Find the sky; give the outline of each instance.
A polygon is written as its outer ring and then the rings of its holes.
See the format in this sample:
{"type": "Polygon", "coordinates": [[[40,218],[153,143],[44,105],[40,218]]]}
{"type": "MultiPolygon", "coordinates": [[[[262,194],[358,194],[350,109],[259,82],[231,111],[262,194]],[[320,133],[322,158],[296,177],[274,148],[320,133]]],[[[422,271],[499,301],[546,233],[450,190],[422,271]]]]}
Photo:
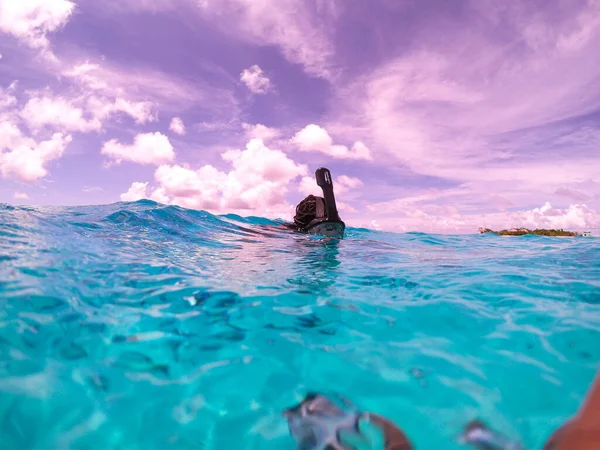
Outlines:
{"type": "Polygon", "coordinates": [[[90,205],[147,199],[220,214],[292,219],[296,204],[308,194],[321,194],[314,180],[315,169],[326,166],[332,172],[340,216],[348,225],[397,232],[475,233],[482,226],[497,229],[520,226],[600,231],[600,0],[253,0],[0,0],[0,202],[19,205],[90,205]]]}

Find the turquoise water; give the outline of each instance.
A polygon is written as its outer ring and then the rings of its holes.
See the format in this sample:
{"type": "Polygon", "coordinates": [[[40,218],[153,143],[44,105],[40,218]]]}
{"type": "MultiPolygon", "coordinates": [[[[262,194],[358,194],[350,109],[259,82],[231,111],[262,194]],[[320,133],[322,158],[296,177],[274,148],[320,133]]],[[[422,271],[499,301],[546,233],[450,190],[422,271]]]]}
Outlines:
{"type": "Polygon", "coordinates": [[[278,224],[264,219],[220,216],[144,201],[105,206],[60,208],[16,208],[0,204],[0,449],[295,449],[281,412],[311,390],[333,391],[351,399],[358,407],[388,416],[404,429],[418,449],[461,449],[456,439],[466,421],[477,417],[529,448],[539,448],[551,431],[576,411],[592,380],[600,359],[600,240],[593,238],[500,237],[491,235],[463,235],[396,234],[349,228],[345,240],[329,242],[270,227],[278,224]]]}

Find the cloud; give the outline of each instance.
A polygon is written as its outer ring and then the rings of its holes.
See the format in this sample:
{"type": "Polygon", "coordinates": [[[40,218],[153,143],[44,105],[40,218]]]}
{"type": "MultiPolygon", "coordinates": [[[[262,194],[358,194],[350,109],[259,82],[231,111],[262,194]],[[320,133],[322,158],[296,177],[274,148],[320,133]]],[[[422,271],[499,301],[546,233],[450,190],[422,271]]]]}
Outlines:
{"type": "MultiPolygon", "coordinates": [[[[132,117],[136,123],[145,123],[156,119],[150,102],[137,102],[118,97],[113,99],[100,95],[89,95],[85,92],[78,95],[67,95],[55,96],[48,88],[41,91],[29,91],[29,99],[22,108],[18,108],[18,102],[15,94],[18,85],[13,81],[7,91],[0,89],[0,145],[2,177],[14,177],[31,183],[48,174],[48,163],[61,157],[66,147],[72,141],[71,132],[82,132],[101,131],[106,120],[118,113],[123,113],[132,117]],[[37,139],[27,138],[20,128],[24,123],[37,139]]],[[[115,142],[110,142],[107,148],[115,156],[118,149],[115,142]]],[[[144,157],[134,153],[133,158],[144,160],[144,157]]],[[[161,157],[151,153],[145,157],[161,157]]],[[[160,163],[167,161],[163,159],[160,163]]]]}
{"type": "Polygon", "coordinates": [[[343,145],[334,145],[331,137],[325,129],[315,124],[311,124],[295,134],[291,141],[294,144],[302,151],[309,152],[309,151],[320,152],[335,158],[340,159],[367,160],[372,160],[370,151],[365,144],[359,141],[355,142],[351,149],[343,145]]]}
{"type": "MultiPolygon", "coordinates": [[[[415,207],[407,209],[404,214],[391,217],[379,216],[375,217],[383,230],[396,232],[417,231],[435,233],[477,233],[478,228],[482,226],[497,230],[515,227],[563,229],[577,231],[596,229],[600,228],[600,215],[598,211],[581,204],[572,204],[565,208],[556,208],[547,202],[540,207],[524,210],[501,213],[492,213],[478,214],[470,213],[462,214],[455,208],[440,208],[438,212],[427,212],[415,207]]],[[[369,226],[369,222],[360,218],[349,222],[353,226],[369,226]]]]}
{"type": "Polygon", "coordinates": [[[364,184],[359,178],[355,177],[350,177],[345,175],[341,175],[335,179],[335,187],[336,193],[340,194],[363,186],[364,184]]]}
{"type": "MultiPolygon", "coordinates": [[[[355,177],[351,177],[344,175],[340,175],[334,179],[334,188],[336,196],[342,194],[346,193],[359,187],[363,186],[363,182],[359,179],[355,177]]],[[[307,195],[323,196],[322,190],[316,183],[314,177],[303,177],[300,181],[299,186],[299,190],[302,194],[307,195]]],[[[336,199],[338,206],[340,206],[336,199]]]]}
{"type": "Polygon", "coordinates": [[[306,196],[310,195],[319,196],[323,195],[321,188],[316,184],[314,177],[304,176],[300,181],[298,188],[299,192],[306,196]]]}
{"type": "Polygon", "coordinates": [[[2,89],[0,87],[0,112],[7,110],[12,107],[16,105],[17,101],[16,97],[13,96],[9,94],[2,89]]]}
{"type": "MultiPolygon", "coordinates": [[[[199,78],[191,82],[145,66],[139,67],[128,66],[122,67],[113,65],[106,61],[99,63],[87,61],[69,64],[62,70],[61,75],[72,82],[76,86],[84,89],[89,94],[113,99],[120,98],[140,104],[159,106],[162,112],[179,112],[188,108],[205,108],[215,114],[220,114],[229,117],[237,111],[237,102],[230,89],[216,88],[199,78]]],[[[126,108],[121,104],[121,110],[126,108]]]]}
{"type": "MultiPolygon", "coordinates": [[[[408,196],[384,202],[378,202],[368,205],[367,208],[373,212],[384,211],[388,213],[404,213],[408,210],[419,209],[415,204],[420,205],[425,205],[431,202],[436,202],[441,199],[454,198],[465,196],[473,196],[475,193],[471,187],[465,185],[450,189],[439,189],[435,188],[423,190],[413,195],[408,196]]],[[[425,207],[421,206],[421,210],[425,207]]]]}
{"type": "Polygon", "coordinates": [[[120,196],[120,200],[124,202],[134,202],[146,198],[147,192],[148,182],[143,183],[141,182],[133,182],[131,186],[128,191],[120,196]]]}
{"type": "Polygon", "coordinates": [[[556,195],[562,196],[570,199],[576,201],[582,201],[589,200],[590,196],[588,195],[573,189],[563,188],[558,188],[555,192],[556,195]]]}
{"type": "Polygon", "coordinates": [[[178,117],[174,117],[171,121],[170,126],[170,130],[179,135],[184,135],[186,131],[185,126],[182,119],[178,117]]]}
{"type": "Polygon", "coordinates": [[[72,140],[71,136],[60,133],[54,133],[49,139],[39,142],[23,136],[19,128],[13,123],[6,121],[0,121],[0,172],[4,178],[14,178],[25,182],[32,183],[48,174],[47,165],[48,163],[61,157],[67,146],[72,140]]]}
{"type": "Polygon", "coordinates": [[[253,125],[247,123],[243,123],[242,127],[246,133],[246,136],[250,139],[261,139],[264,143],[281,135],[280,131],[274,128],[268,127],[260,123],[253,125]]]}
{"type": "Polygon", "coordinates": [[[271,86],[269,78],[265,76],[261,68],[257,65],[253,65],[248,69],[243,70],[240,76],[240,80],[246,85],[251,92],[258,94],[264,94],[269,90],[271,86]]]}
{"type": "Polygon", "coordinates": [[[164,165],[158,168],[155,173],[155,179],[159,184],[162,195],[173,198],[168,202],[187,207],[214,210],[219,210],[221,201],[221,192],[226,182],[227,178],[226,174],[209,165],[204,166],[197,170],[190,169],[179,165],[169,166],[164,165]]]}
{"type": "Polygon", "coordinates": [[[348,204],[343,202],[340,202],[336,200],[336,204],[337,208],[340,212],[347,213],[354,213],[358,212],[357,210],[348,204]]]}
{"type": "Polygon", "coordinates": [[[14,194],[14,198],[20,200],[25,200],[29,199],[29,197],[27,193],[19,192],[15,192],[14,194]]]}
{"type": "Polygon", "coordinates": [[[336,74],[336,69],[333,63],[335,52],[335,45],[334,41],[336,25],[343,3],[336,0],[329,1],[315,0],[264,0],[258,1],[242,0],[107,0],[93,3],[92,7],[108,9],[113,13],[124,11],[148,11],[154,13],[165,11],[175,11],[180,12],[193,5],[203,20],[207,20],[222,33],[257,46],[276,47],[289,62],[302,66],[306,73],[312,76],[332,79],[336,74]]]}
{"type": "MultiPolygon", "coordinates": [[[[336,198],[336,204],[338,211],[346,213],[355,213],[358,211],[349,204],[339,200],[340,195],[352,189],[351,187],[346,186],[342,183],[339,182],[339,179],[346,176],[339,176],[334,182],[336,198]]],[[[322,197],[323,193],[320,187],[316,183],[315,178],[304,176],[300,181],[298,188],[299,192],[305,196],[312,195],[322,197]]]]}
{"type": "Polygon", "coordinates": [[[89,193],[100,192],[104,189],[98,186],[86,186],[81,190],[84,192],[89,193]]]}
{"type": "Polygon", "coordinates": [[[47,90],[30,93],[31,97],[21,111],[20,116],[31,129],[38,130],[44,127],[48,127],[65,131],[77,131],[85,133],[92,131],[100,131],[103,127],[103,122],[120,113],[130,116],[138,124],[143,124],[157,120],[156,115],[153,109],[154,105],[150,102],[135,102],[118,97],[113,99],[88,92],[74,97],[60,96],[55,96],[47,89],[47,90]]]}
{"type": "Polygon", "coordinates": [[[577,204],[571,205],[565,209],[554,208],[548,201],[541,207],[519,213],[509,215],[509,219],[504,221],[506,225],[508,221],[513,221],[520,222],[525,226],[541,228],[576,229],[580,229],[597,224],[598,217],[598,213],[592,210],[585,205],[577,204]]]}
{"type": "Polygon", "coordinates": [[[116,163],[119,164],[123,161],[127,161],[145,165],[159,165],[171,162],[175,159],[175,152],[167,136],[164,135],[159,132],[138,134],[131,145],[120,143],[115,139],[105,142],[100,152],[107,156],[116,163]]]}
{"type": "Polygon", "coordinates": [[[95,13],[100,14],[109,14],[113,15],[149,12],[155,14],[170,12],[178,8],[179,10],[187,4],[193,3],[188,0],[106,0],[102,2],[94,2],[86,6],[95,13]]]}
{"type": "Polygon", "coordinates": [[[181,165],[163,165],[157,168],[154,175],[157,184],[153,189],[138,182],[134,183],[126,195],[131,198],[135,195],[142,195],[162,203],[175,204],[188,208],[201,209],[219,213],[259,214],[272,217],[279,217],[290,214],[292,208],[285,199],[289,184],[295,179],[307,173],[307,167],[291,160],[282,151],[270,149],[259,139],[251,139],[244,150],[229,150],[221,154],[223,159],[231,164],[231,170],[227,172],[221,171],[210,165],[206,165],[196,169],[181,165]]]}
{"type": "Polygon", "coordinates": [[[0,151],[7,149],[11,149],[19,145],[23,142],[24,138],[19,127],[15,123],[11,121],[9,116],[0,116],[0,151]]]}
{"type": "Polygon", "coordinates": [[[54,128],[61,128],[65,130],[85,132],[101,129],[102,123],[97,118],[85,119],[83,110],[74,106],[66,99],[59,97],[53,98],[44,96],[31,98],[22,110],[20,114],[23,119],[31,129],[39,129],[45,126],[50,126],[54,128]]]}
{"type": "Polygon", "coordinates": [[[129,116],[134,120],[136,124],[145,124],[157,121],[157,115],[154,109],[155,105],[151,102],[147,101],[131,101],[118,97],[114,100],[104,97],[90,96],[87,100],[87,110],[94,116],[102,120],[106,119],[117,113],[123,113],[129,116]]]}
{"type": "Polygon", "coordinates": [[[75,3],[67,0],[0,0],[0,31],[11,35],[26,43],[29,47],[43,49],[49,46],[47,34],[58,30],[66,24],[74,11],[75,3]]]}
{"type": "Polygon", "coordinates": [[[64,81],[70,83],[72,92],[83,92],[78,98],[78,106],[103,122],[114,117],[118,113],[126,114],[134,119],[137,125],[158,121],[158,113],[177,117],[185,111],[191,111],[195,114],[210,114],[215,121],[230,120],[239,114],[239,103],[233,93],[233,80],[230,88],[214,86],[201,77],[195,77],[192,81],[171,75],[147,66],[117,66],[104,60],[102,62],[82,61],[62,65],[61,75],[64,81]]]}
{"type": "MultiPolygon", "coordinates": [[[[364,130],[381,157],[392,156],[420,174],[441,176],[457,167],[476,167],[486,163],[503,163],[509,165],[534,153],[544,153],[544,159],[574,159],[567,144],[550,155],[545,151],[556,142],[556,129],[566,134],[569,127],[580,128],[580,124],[561,123],[598,110],[600,106],[600,91],[594,81],[600,76],[600,67],[591,63],[590,56],[600,51],[600,30],[600,4],[596,1],[582,2],[562,11],[556,1],[547,3],[548,15],[530,14],[536,10],[532,5],[504,4],[500,6],[487,2],[472,4],[479,14],[464,17],[474,26],[447,25],[441,39],[424,24],[424,38],[420,47],[406,50],[403,55],[376,68],[369,74],[356,80],[338,91],[340,119],[342,123],[354,122],[356,128],[364,130]],[[503,39],[490,30],[501,32],[508,29],[512,33],[503,39]],[[565,39],[578,41],[576,46],[561,44],[565,39]]],[[[590,153],[589,143],[584,141],[582,150],[590,153]]]]}
{"type": "Polygon", "coordinates": [[[301,65],[308,74],[329,79],[333,76],[332,60],[335,54],[333,40],[334,23],[337,17],[336,1],[322,2],[318,0],[288,0],[284,2],[277,0],[264,0],[259,2],[247,0],[200,0],[198,4],[203,15],[214,20],[214,24],[224,32],[237,36],[252,44],[266,46],[277,46],[288,61],[301,65]]]}
{"type": "MultiPolygon", "coordinates": [[[[441,219],[435,226],[452,228],[461,224],[451,224],[454,212],[434,211],[449,204],[456,207],[460,218],[483,211],[501,214],[508,209],[527,209],[548,199],[562,208],[566,199],[579,203],[586,200],[590,208],[600,206],[594,192],[592,181],[600,179],[600,129],[595,118],[600,107],[600,66],[591,62],[600,49],[600,3],[596,1],[562,3],[552,0],[545,4],[545,14],[536,14],[534,4],[484,1],[473,2],[460,21],[442,24],[425,15],[419,25],[418,45],[407,44],[399,55],[371,68],[348,82],[335,85],[335,97],[326,127],[333,135],[369,143],[375,165],[386,165],[387,171],[444,187],[432,192],[410,192],[411,186],[398,188],[405,198],[380,203],[378,207],[402,214],[407,207],[441,219]],[[430,200],[415,198],[423,195],[432,196],[430,200]],[[443,225],[443,217],[448,217],[449,224],[443,225]]],[[[327,148],[330,141],[321,133],[315,133],[313,145],[327,148]]]]}

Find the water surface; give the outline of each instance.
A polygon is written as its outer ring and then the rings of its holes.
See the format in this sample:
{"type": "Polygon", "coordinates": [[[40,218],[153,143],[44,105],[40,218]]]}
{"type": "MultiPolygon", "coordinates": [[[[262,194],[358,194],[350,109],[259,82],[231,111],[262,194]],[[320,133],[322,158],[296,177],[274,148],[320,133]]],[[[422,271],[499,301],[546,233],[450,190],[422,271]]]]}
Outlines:
{"type": "Polygon", "coordinates": [[[293,449],[295,444],[280,413],[310,390],[335,391],[351,399],[358,407],[385,415],[402,426],[418,449],[463,449],[456,439],[466,421],[477,417],[530,448],[540,447],[550,433],[577,410],[595,374],[600,356],[600,240],[594,238],[502,237],[490,235],[434,235],[418,233],[396,234],[349,228],[343,241],[327,241],[275,228],[279,223],[263,219],[220,216],[142,201],[104,206],[60,208],[0,206],[0,448],[7,449],[293,449]]]}

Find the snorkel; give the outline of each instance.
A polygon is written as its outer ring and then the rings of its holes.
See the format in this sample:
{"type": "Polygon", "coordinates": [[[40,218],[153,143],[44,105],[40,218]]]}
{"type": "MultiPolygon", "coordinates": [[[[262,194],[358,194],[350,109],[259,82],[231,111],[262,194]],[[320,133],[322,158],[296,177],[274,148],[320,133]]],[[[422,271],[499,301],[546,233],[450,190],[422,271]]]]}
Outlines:
{"type": "Polygon", "coordinates": [[[345,229],[345,224],[340,218],[337,210],[331,173],[328,169],[323,167],[316,170],[315,175],[317,184],[323,190],[323,198],[317,197],[313,197],[315,203],[316,211],[315,218],[304,226],[299,228],[299,231],[305,232],[309,234],[338,238],[343,238],[345,229]]]}

